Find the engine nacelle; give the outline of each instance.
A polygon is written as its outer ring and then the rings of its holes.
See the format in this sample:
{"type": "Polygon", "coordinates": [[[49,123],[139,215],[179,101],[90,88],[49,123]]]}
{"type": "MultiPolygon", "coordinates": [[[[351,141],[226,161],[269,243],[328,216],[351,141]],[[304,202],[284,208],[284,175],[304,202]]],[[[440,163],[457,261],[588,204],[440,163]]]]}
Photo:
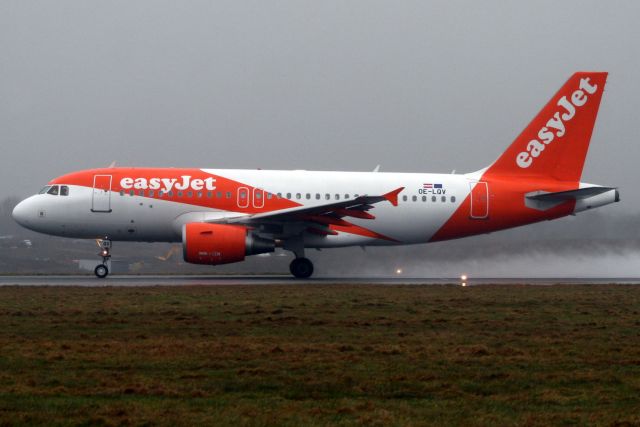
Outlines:
{"type": "Polygon", "coordinates": [[[238,262],[244,260],[245,256],[269,252],[273,252],[275,248],[275,241],[253,236],[245,226],[220,224],[196,223],[189,223],[184,225],[182,229],[183,251],[184,260],[189,263],[215,265],[238,262]]]}

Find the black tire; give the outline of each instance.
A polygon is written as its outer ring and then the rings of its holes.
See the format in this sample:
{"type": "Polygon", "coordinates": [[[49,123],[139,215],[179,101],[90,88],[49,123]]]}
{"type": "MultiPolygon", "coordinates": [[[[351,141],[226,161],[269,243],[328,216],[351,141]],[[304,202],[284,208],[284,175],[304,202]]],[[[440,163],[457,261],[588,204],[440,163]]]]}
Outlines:
{"type": "Polygon", "coordinates": [[[314,268],[312,263],[309,259],[305,258],[296,258],[291,262],[290,266],[290,270],[291,274],[297,278],[301,279],[305,279],[310,277],[313,273],[314,268]]]}
{"type": "Polygon", "coordinates": [[[94,270],[95,275],[99,278],[101,279],[106,278],[109,273],[109,271],[106,265],[104,264],[99,264],[94,270]]]}

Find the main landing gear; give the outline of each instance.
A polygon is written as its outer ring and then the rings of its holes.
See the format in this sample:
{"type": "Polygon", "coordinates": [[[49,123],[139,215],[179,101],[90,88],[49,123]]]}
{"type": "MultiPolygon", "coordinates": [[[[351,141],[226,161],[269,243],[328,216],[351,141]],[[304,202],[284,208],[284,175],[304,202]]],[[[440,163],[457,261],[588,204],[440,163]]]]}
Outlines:
{"type": "Polygon", "coordinates": [[[100,244],[101,251],[98,255],[102,257],[102,264],[97,265],[94,270],[96,276],[101,279],[106,278],[109,273],[109,270],[107,266],[108,262],[111,257],[110,252],[112,245],[112,241],[106,238],[102,240],[101,239],[100,244]]]}
{"type": "Polygon", "coordinates": [[[291,262],[290,266],[290,270],[291,274],[297,278],[301,279],[305,279],[310,277],[313,273],[314,268],[312,263],[309,259],[302,257],[297,257],[291,262]]]}
{"type": "Polygon", "coordinates": [[[290,264],[290,272],[295,278],[302,279],[306,279],[312,276],[314,270],[313,263],[305,257],[304,240],[300,237],[298,238],[290,239],[284,242],[282,246],[285,250],[289,250],[295,255],[295,259],[290,264]]]}

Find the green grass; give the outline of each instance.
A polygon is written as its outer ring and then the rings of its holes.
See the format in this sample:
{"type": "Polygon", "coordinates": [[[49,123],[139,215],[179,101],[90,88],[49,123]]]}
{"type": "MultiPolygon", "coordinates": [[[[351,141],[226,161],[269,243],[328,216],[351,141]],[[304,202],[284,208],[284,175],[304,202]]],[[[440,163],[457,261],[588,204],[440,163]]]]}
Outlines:
{"type": "Polygon", "coordinates": [[[207,424],[228,425],[607,425],[640,425],[640,287],[611,285],[559,286],[415,286],[305,285],[297,286],[214,286],[131,288],[0,287],[0,425],[146,425],[207,424]]]}

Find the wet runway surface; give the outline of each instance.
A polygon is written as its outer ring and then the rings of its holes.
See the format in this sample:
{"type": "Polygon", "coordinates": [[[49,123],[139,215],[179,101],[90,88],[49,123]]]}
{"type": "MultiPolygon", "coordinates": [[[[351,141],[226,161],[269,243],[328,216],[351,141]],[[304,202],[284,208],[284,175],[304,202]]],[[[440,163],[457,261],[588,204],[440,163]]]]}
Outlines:
{"type": "MultiPolygon", "coordinates": [[[[449,284],[462,285],[463,281],[459,278],[421,278],[397,276],[385,277],[320,277],[304,280],[299,280],[286,275],[262,276],[196,276],[150,276],[114,275],[104,279],[99,279],[91,275],[73,276],[0,276],[0,286],[64,286],[97,287],[166,286],[183,286],[206,285],[210,286],[233,285],[317,285],[335,284],[366,285],[372,284],[383,285],[440,285],[449,284]]],[[[640,284],[640,278],[469,278],[464,284],[468,286],[492,284],[536,285],[573,284],[640,284]]]]}

